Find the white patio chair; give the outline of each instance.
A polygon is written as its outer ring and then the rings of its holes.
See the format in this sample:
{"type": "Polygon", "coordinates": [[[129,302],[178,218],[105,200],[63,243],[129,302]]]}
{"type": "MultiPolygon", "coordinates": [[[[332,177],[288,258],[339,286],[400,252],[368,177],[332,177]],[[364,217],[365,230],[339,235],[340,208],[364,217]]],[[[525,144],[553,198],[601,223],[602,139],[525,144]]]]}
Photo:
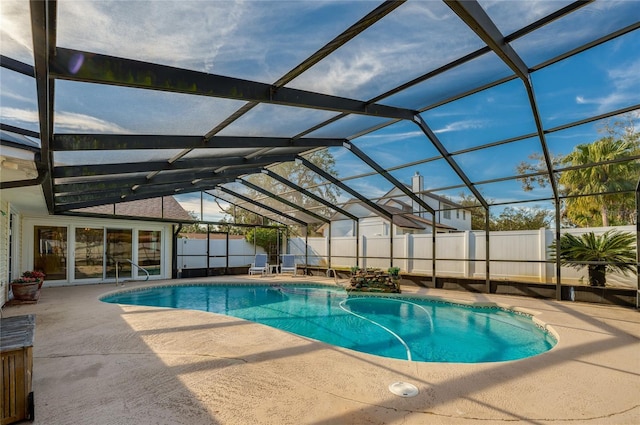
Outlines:
{"type": "Polygon", "coordinates": [[[267,262],[267,258],[268,258],[267,254],[256,254],[254,261],[249,269],[249,274],[251,275],[259,273],[263,275],[263,276],[267,274],[269,270],[269,265],[267,262]]]}
{"type": "Polygon", "coordinates": [[[280,267],[280,273],[291,272],[292,272],[294,277],[297,273],[297,265],[295,261],[295,255],[291,254],[283,254],[282,257],[282,261],[280,267]]]}

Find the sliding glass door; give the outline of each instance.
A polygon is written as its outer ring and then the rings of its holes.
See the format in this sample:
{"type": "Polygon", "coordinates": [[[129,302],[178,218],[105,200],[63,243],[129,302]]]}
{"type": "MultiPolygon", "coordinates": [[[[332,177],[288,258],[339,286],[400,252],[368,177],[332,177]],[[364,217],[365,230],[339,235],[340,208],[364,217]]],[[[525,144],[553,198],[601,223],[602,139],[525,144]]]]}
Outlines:
{"type": "MultiPolygon", "coordinates": [[[[138,264],[149,272],[150,275],[161,275],[161,231],[154,231],[140,230],[138,233],[138,264]]],[[[138,270],[138,276],[145,276],[146,274],[142,270],[138,270]]]]}
{"type": "Polygon", "coordinates": [[[57,226],[34,226],[34,269],[44,272],[46,276],[46,280],[67,280],[67,227],[57,226]]]}
{"type": "Polygon", "coordinates": [[[104,228],[76,228],[75,233],[74,279],[103,278],[104,268],[104,228]]]}
{"type": "Polygon", "coordinates": [[[116,265],[118,268],[118,275],[119,279],[132,277],[132,268],[131,264],[128,260],[132,259],[132,229],[106,229],[106,270],[105,277],[110,278],[116,277],[116,265]]]}

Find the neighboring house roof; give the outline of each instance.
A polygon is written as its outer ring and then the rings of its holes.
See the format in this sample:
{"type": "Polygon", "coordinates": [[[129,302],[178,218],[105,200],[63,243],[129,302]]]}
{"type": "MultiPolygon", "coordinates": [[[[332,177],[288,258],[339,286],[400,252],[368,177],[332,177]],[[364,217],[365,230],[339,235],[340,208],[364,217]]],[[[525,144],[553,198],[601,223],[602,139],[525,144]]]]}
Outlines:
{"type": "MultiPolygon", "coordinates": [[[[404,210],[385,204],[378,204],[379,206],[393,215],[392,219],[394,224],[402,228],[415,229],[425,229],[432,226],[432,221],[413,214],[404,210]]],[[[344,210],[351,204],[358,204],[369,210],[376,216],[377,212],[369,206],[354,199],[351,199],[343,205],[344,210]]],[[[456,228],[451,226],[436,223],[437,229],[456,230],[456,228]]],[[[335,213],[331,218],[332,221],[345,217],[339,213],[335,213]]],[[[319,230],[325,227],[325,223],[319,230]]]]}
{"type": "MultiPolygon", "coordinates": [[[[433,221],[429,220],[405,211],[401,209],[387,205],[378,204],[384,209],[394,215],[392,218],[394,224],[400,227],[405,228],[424,229],[433,225],[433,221]]],[[[436,227],[440,229],[455,230],[457,228],[450,226],[436,223],[436,227]]],[[[374,210],[365,205],[369,209],[374,213],[374,210]]]]}
{"type": "Polygon", "coordinates": [[[405,212],[412,212],[412,206],[396,198],[389,198],[379,204],[385,205],[389,205],[390,203],[394,203],[400,205],[401,209],[405,212]]]}
{"type": "MultiPolygon", "coordinates": [[[[468,209],[462,205],[455,202],[449,199],[426,191],[421,191],[422,195],[429,197],[441,203],[444,203],[448,205],[457,209],[468,209]]],[[[396,187],[394,187],[383,195],[380,199],[393,200],[400,203],[395,196],[399,196],[391,193],[400,190],[396,187]]],[[[411,185],[404,184],[408,189],[412,190],[411,185]]],[[[406,196],[403,192],[400,196],[406,196]]]]}
{"type": "MultiPolygon", "coordinates": [[[[142,217],[171,219],[183,221],[194,219],[190,215],[171,195],[167,197],[139,200],[115,204],[115,215],[142,217]]],[[[105,205],[72,210],[76,212],[114,215],[114,204],[105,205]]]]}

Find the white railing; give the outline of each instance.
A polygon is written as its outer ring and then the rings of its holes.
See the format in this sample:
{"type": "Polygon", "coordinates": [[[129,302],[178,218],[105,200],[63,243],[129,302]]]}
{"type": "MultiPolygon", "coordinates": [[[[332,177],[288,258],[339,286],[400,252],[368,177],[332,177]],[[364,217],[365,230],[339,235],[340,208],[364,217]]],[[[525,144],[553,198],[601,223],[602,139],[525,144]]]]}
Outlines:
{"type": "MultiPolygon", "coordinates": [[[[143,271],[146,275],[145,281],[148,281],[150,276],[149,272],[144,268],[135,263],[130,259],[125,259],[125,261],[138,268],[138,269],[143,271]]],[[[124,286],[124,283],[120,284],[119,281],[119,265],[120,261],[116,260],[116,268],[115,272],[116,282],[116,286],[124,286]]]]}

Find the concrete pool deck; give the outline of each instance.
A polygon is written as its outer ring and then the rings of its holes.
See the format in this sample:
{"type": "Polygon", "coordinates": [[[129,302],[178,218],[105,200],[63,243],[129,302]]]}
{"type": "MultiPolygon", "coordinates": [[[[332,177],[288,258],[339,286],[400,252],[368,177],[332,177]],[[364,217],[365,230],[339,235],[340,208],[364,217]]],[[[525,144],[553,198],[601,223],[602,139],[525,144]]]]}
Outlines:
{"type": "MultiPolygon", "coordinates": [[[[540,312],[536,317],[551,326],[560,338],[554,350],[532,358],[508,362],[476,364],[415,363],[378,357],[335,347],[247,321],[210,313],[102,303],[98,298],[117,289],[107,284],[47,288],[45,284],[38,304],[3,307],[3,317],[36,313],[33,380],[35,399],[35,424],[113,425],[118,424],[314,424],[486,424],[508,422],[539,424],[640,424],[640,312],[626,308],[439,290],[403,286],[403,291],[465,302],[493,302],[540,312]],[[388,385],[399,381],[411,383],[421,391],[415,398],[401,398],[389,392],[388,385]]],[[[234,277],[192,279],[188,282],[238,282],[249,279],[234,277]]],[[[124,290],[142,286],[188,283],[184,281],[128,283],[124,290]]],[[[301,282],[333,282],[315,277],[302,277],[301,282]]],[[[263,284],[277,281],[277,277],[257,278],[263,284]]],[[[295,281],[287,275],[282,281],[295,281]]]]}

